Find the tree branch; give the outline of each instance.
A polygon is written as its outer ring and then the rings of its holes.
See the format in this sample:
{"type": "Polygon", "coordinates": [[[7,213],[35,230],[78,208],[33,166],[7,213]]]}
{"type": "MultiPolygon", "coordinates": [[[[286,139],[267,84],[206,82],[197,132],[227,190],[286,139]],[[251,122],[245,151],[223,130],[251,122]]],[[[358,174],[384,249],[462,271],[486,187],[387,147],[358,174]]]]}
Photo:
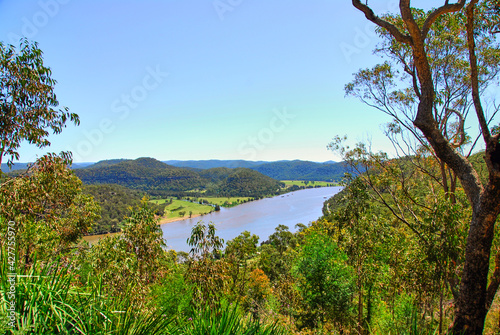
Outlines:
{"type": "Polygon", "coordinates": [[[371,8],[364,4],[362,4],[360,0],[352,0],[353,6],[365,14],[365,16],[368,20],[385,29],[389,31],[394,38],[399,42],[412,45],[412,40],[410,36],[403,34],[397,27],[390,23],[382,19],[376,15],[371,8]]]}
{"type": "Polygon", "coordinates": [[[491,134],[489,130],[480,99],[479,80],[479,73],[475,49],[474,30],[474,12],[475,6],[478,0],[472,0],[468,5],[466,9],[467,21],[466,25],[467,29],[467,41],[469,53],[471,80],[472,93],[473,101],[478,119],[485,143],[488,145],[491,140],[491,134]]]}
{"type": "Polygon", "coordinates": [[[486,302],[487,310],[489,310],[494,299],[496,293],[500,284],[500,252],[497,252],[495,259],[495,270],[491,278],[490,283],[487,289],[486,298],[486,302]]]}
{"type": "Polygon", "coordinates": [[[447,0],[446,0],[444,5],[436,9],[429,15],[425,21],[423,26],[421,35],[423,40],[425,40],[428,33],[432,25],[439,16],[444,14],[446,13],[455,12],[461,10],[464,6],[466,1],[465,0],[461,0],[457,3],[453,4],[449,4],[447,0]]]}

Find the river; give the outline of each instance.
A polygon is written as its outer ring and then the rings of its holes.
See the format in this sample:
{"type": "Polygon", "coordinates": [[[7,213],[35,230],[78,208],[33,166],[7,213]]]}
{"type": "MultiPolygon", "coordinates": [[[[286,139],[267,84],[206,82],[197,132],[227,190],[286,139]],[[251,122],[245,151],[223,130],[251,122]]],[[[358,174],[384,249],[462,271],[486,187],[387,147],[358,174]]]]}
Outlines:
{"type": "Polygon", "coordinates": [[[322,214],[323,202],[341,190],[341,187],[323,187],[296,191],[282,195],[246,203],[230,208],[223,208],[218,212],[213,212],[205,216],[167,223],[161,226],[169,249],[173,249],[177,251],[189,251],[190,249],[186,242],[194,225],[201,220],[206,224],[211,222],[215,224],[217,231],[217,235],[227,241],[237,236],[245,230],[260,237],[260,242],[264,241],[274,232],[276,227],[281,224],[289,227],[292,232],[296,231],[295,225],[299,223],[307,224],[318,219],[322,214]]]}

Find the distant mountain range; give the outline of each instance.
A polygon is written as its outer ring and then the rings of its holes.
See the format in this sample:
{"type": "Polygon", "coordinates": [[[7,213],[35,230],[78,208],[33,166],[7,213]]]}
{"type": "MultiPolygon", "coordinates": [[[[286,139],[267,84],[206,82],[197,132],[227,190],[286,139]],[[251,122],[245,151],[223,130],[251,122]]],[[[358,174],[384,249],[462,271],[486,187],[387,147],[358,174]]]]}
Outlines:
{"type": "Polygon", "coordinates": [[[197,169],[207,169],[219,167],[234,168],[248,168],[259,172],[269,177],[279,180],[330,181],[339,181],[348,170],[347,166],[341,162],[333,162],[333,161],[322,163],[298,160],[269,162],[261,161],[229,160],[201,160],[179,161],[172,160],[163,162],[173,166],[197,169]]]}
{"type": "MultiPolygon", "coordinates": [[[[28,166],[28,165],[32,163],[15,163],[10,170],[8,166],[6,163],[2,163],[1,166],[1,171],[7,173],[12,171],[21,170],[25,170],[28,166]]],[[[86,162],[82,163],[73,163],[71,168],[75,169],[84,168],[89,166],[95,164],[94,162],[86,162]]]]}
{"type": "MultiPolygon", "coordinates": [[[[259,161],[233,160],[189,160],[185,161],[179,160],[170,160],[161,162],[171,167],[186,168],[193,170],[206,170],[216,168],[227,168],[231,169],[240,168],[247,168],[261,173],[276,180],[293,180],[316,181],[339,181],[348,170],[348,167],[342,162],[335,162],[331,161],[323,163],[297,160],[289,161],[277,161],[273,162],[259,161]]],[[[74,163],[71,167],[75,169],[90,168],[95,169],[114,165],[133,160],[125,159],[113,159],[101,161],[96,163],[74,163]]],[[[16,163],[12,170],[25,169],[28,165],[25,163],[16,163]]],[[[9,170],[6,164],[2,164],[2,171],[8,172],[9,170]]]]}

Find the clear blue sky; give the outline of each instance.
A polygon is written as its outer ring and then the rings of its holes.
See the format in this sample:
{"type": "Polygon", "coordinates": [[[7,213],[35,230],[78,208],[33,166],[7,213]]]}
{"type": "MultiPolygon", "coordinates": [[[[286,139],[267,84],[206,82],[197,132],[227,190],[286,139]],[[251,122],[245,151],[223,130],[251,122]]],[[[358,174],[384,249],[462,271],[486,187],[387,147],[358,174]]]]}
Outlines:
{"type": "MultiPolygon", "coordinates": [[[[371,66],[380,60],[371,55],[377,39],[373,34],[373,27],[348,1],[328,0],[159,0],[155,1],[123,0],[38,0],[0,0],[0,41],[16,44],[22,34],[37,42],[44,53],[45,64],[51,68],[57,81],[56,92],[60,103],[80,116],[82,125],[65,129],[62,134],[50,137],[53,146],[41,151],[24,143],[21,149],[21,162],[31,161],[45,152],[73,151],[75,162],[88,162],[114,158],[154,157],[161,160],[178,159],[232,159],[265,160],[298,159],[316,161],[339,160],[326,146],[334,136],[347,134],[353,142],[370,139],[377,150],[389,150],[390,145],[381,132],[380,125],[389,121],[384,115],[365,106],[353,98],[344,98],[344,86],[358,69],[371,66]]],[[[394,8],[397,1],[380,1],[373,7],[380,13],[394,8]]],[[[443,1],[421,1],[418,3],[439,5],[443,1]]]]}

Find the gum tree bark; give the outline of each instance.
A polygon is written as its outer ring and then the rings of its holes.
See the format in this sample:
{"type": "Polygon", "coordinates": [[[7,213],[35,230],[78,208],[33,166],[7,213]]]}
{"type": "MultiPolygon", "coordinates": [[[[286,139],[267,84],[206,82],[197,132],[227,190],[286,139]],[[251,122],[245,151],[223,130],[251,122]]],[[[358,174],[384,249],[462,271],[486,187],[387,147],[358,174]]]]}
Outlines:
{"type": "Polygon", "coordinates": [[[489,288],[487,285],[489,268],[490,251],[494,233],[494,224],[500,212],[500,154],[499,135],[492,135],[488,128],[479,93],[479,78],[474,39],[474,11],[478,0],[472,0],[466,7],[466,0],[459,0],[455,3],[451,4],[446,0],[444,4],[430,13],[421,27],[417,24],[410,7],[410,0],[400,0],[399,5],[401,17],[405,24],[407,32],[402,31],[392,24],[377,16],[370,7],[359,0],[352,0],[353,6],[364,13],[367,19],[385,29],[399,42],[411,46],[414,64],[417,72],[419,88],[417,114],[412,123],[422,132],[434,151],[437,157],[447,164],[457,175],[472,206],[472,216],[467,240],[464,269],[462,275],[460,289],[456,305],[454,322],[451,331],[455,334],[482,334],[485,317],[500,283],[500,271],[495,271],[489,288]],[[485,159],[489,174],[487,185],[482,184],[478,175],[471,164],[444,136],[433,114],[433,110],[435,95],[433,78],[427,57],[425,41],[428,33],[436,19],[441,15],[460,11],[466,8],[467,20],[467,28],[472,94],[475,109],[485,145],[485,159]]]}

